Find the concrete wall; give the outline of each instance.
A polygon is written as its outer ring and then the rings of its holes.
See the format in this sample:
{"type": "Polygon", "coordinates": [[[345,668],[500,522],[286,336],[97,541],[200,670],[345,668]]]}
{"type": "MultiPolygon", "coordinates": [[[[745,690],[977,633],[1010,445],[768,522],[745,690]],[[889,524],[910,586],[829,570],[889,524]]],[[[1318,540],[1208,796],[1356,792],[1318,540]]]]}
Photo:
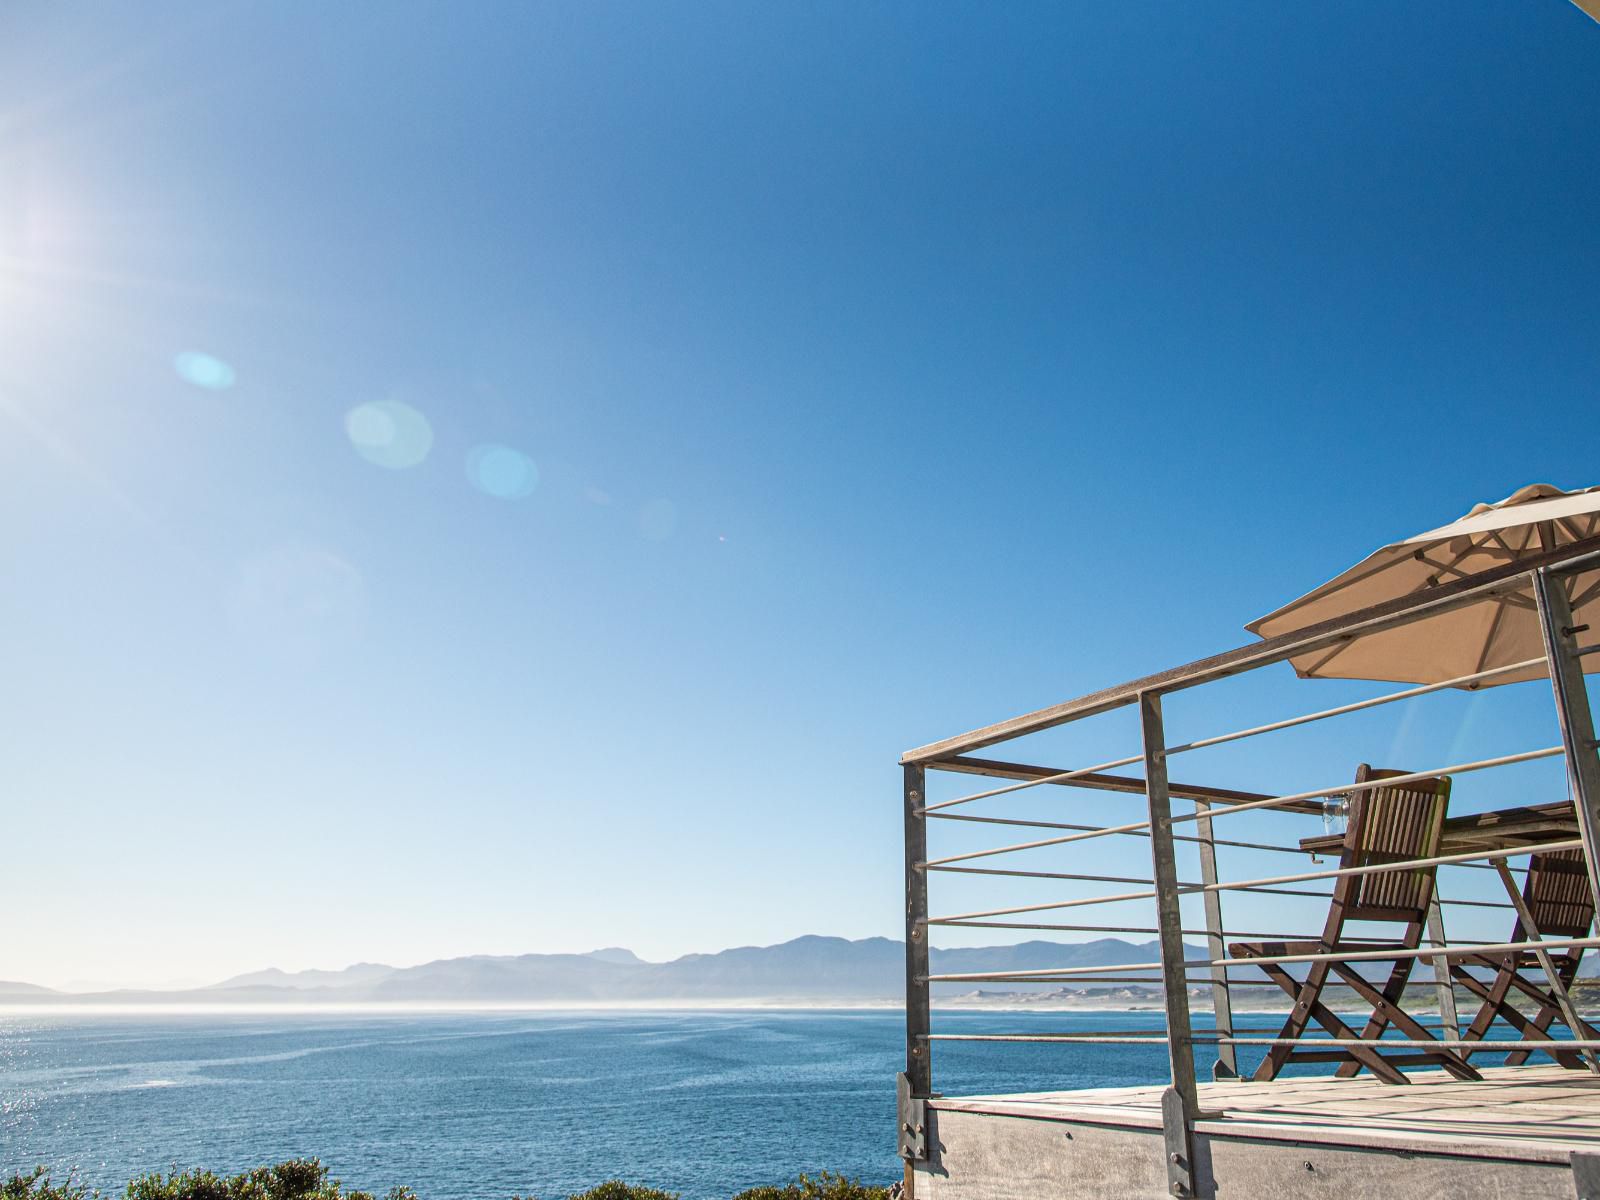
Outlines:
{"type": "MultiPolygon", "coordinates": [[[[1169,1197],[1161,1132],[1046,1119],[931,1109],[930,1114],[930,1162],[918,1165],[915,1182],[917,1200],[1129,1200],[1169,1197]]],[[[1453,1200],[1575,1200],[1571,1167],[1550,1162],[1522,1162],[1438,1153],[1407,1153],[1253,1138],[1205,1136],[1197,1136],[1196,1155],[1204,1196],[1225,1200],[1272,1200],[1449,1197],[1453,1200]]]]}

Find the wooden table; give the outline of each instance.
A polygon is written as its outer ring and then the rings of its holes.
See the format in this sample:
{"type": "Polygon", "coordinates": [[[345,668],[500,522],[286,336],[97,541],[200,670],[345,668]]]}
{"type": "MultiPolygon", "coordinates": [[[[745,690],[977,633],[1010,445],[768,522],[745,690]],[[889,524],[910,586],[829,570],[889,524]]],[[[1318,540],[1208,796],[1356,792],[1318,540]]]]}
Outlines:
{"type": "MultiPolygon", "coordinates": [[[[1573,839],[1579,836],[1578,822],[1571,801],[1510,808],[1446,818],[1442,827],[1439,854],[1444,855],[1480,850],[1496,850],[1510,847],[1573,839]]],[[[1299,847],[1310,854],[1336,854],[1343,848],[1344,834],[1325,834],[1299,840],[1299,847]]]]}

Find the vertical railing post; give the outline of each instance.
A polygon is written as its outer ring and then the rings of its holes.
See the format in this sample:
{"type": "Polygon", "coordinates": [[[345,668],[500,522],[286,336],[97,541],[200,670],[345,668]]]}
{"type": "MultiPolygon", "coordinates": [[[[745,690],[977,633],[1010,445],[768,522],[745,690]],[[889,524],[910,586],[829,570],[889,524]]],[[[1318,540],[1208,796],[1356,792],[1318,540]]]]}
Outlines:
{"type": "MultiPolygon", "coordinates": [[[[1234,1037],[1231,1007],[1231,994],[1228,970],[1225,966],[1212,966],[1211,973],[1215,1032],[1222,1038],[1234,1037]]],[[[1221,892],[1214,890],[1204,892],[1208,956],[1212,961],[1226,957],[1221,892]]],[[[1219,881],[1211,818],[1202,814],[1196,822],[1202,884],[1213,885],[1219,881]]],[[[1218,1056],[1213,1066],[1213,1079],[1238,1079],[1237,1048],[1230,1044],[1218,1045],[1218,1056]]],[[[1196,799],[1194,803],[1197,813],[1209,814],[1210,802],[1196,799]]]]}
{"type": "MultiPolygon", "coordinates": [[[[1436,994],[1439,1002],[1441,1022],[1451,1039],[1460,1038],[1460,1020],[1455,1001],[1453,978],[1450,973],[1450,962],[1447,958],[1437,957],[1432,960],[1435,977],[1436,994]]],[[[1430,948],[1445,948],[1448,944],[1439,898],[1436,886],[1427,910],[1426,925],[1430,948]]]]}
{"type": "Polygon", "coordinates": [[[1560,578],[1543,567],[1534,573],[1534,586],[1546,655],[1566,757],[1570,785],[1592,892],[1600,900],[1600,760],[1596,754],[1596,735],[1576,641],[1577,633],[1566,589],[1560,578]]]}
{"type": "Polygon", "coordinates": [[[1154,693],[1140,693],[1139,702],[1154,881],[1171,1079],[1162,1102],[1164,1138],[1170,1194],[1180,1197],[1195,1197],[1198,1182],[1193,1149],[1193,1129],[1198,1107],[1187,986],[1186,952],[1184,947],[1168,786],[1165,738],[1160,697],[1154,693]]]}
{"type": "Polygon", "coordinates": [[[925,768],[919,764],[904,765],[904,818],[906,997],[906,1059],[898,1090],[898,1147],[905,1164],[905,1193],[909,1197],[914,1187],[914,1163],[927,1159],[925,1103],[931,1092],[930,1002],[928,928],[925,768]]]}

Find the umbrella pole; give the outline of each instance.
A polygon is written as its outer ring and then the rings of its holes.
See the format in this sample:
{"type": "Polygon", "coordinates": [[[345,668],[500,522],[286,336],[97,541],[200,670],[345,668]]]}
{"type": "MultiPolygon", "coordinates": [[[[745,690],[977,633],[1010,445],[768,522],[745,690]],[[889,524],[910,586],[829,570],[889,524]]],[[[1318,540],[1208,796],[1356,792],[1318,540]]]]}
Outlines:
{"type": "Polygon", "coordinates": [[[1593,894],[1600,901],[1600,760],[1596,754],[1596,735],[1575,636],[1588,627],[1575,628],[1565,583],[1546,566],[1534,573],[1534,588],[1567,763],[1569,779],[1584,852],[1585,861],[1593,894]]]}

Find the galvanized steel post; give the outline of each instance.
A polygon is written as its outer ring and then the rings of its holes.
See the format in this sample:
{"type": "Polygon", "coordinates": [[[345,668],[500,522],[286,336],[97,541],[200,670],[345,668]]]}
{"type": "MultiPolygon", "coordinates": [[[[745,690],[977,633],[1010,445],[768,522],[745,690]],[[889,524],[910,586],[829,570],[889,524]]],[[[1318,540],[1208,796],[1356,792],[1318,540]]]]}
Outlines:
{"type": "MultiPolygon", "coordinates": [[[[1231,1006],[1231,991],[1227,966],[1213,966],[1211,970],[1215,1033],[1222,1037],[1232,1037],[1234,1033],[1231,1006]]],[[[1214,960],[1226,957],[1226,951],[1220,891],[1208,890],[1204,895],[1208,956],[1214,960]]],[[[1209,816],[1201,816],[1196,825],[1202,884],[1210,886],[1219,882],[1212,822],[1209,816]]],[[[1213,1066],[1213,1078],[1218,1079],[1238,1079],[1237,1052],[1233,1045],[1225,1043],[1218,1045],[1218,1056],[1213,1066]]],[[[1196,799],[1194,803],[1197,813],[1209,814],[1210,802],[1196,799]]]]}
{"type": "Polygon", "coordinates": [[[1533,577],[1543,639],[1567,761],[1569,781],[1593,895],[1600,899],[1600,760],[1596,753],[1596,735],[1575,635],[1588,627],[1576,628],[1564,583],[1547,568],[1540,568],[1533,577]]]}
{"type": "Polygon", "coordinates": [[[1176,1197],[1194,1197],[1197,1185],[1193,1148],[1193,1128],[1198,1108],[1187,986],[1186,950],[1184,946],[1168,786],[1165,737],[1160,697],[1154,692],[1140,692],[1139,699],[1157,921],[1161,953],[1171,1084],[1163,1099],[1162,1107],[1169,1190],[1176,1197]]]}
{"type": "Polygon", "coordinates": [[[931,1092],[931,1033],[928,930],[925,769],[919,764],[904,765],[905,943],[906,965],[906,1051],[905,1068],[899,1091],[898,1146],[907,1166],[906,1183],[912,1183],[911,1163],[927,1158],[924,1102],[931,1092]]]}

